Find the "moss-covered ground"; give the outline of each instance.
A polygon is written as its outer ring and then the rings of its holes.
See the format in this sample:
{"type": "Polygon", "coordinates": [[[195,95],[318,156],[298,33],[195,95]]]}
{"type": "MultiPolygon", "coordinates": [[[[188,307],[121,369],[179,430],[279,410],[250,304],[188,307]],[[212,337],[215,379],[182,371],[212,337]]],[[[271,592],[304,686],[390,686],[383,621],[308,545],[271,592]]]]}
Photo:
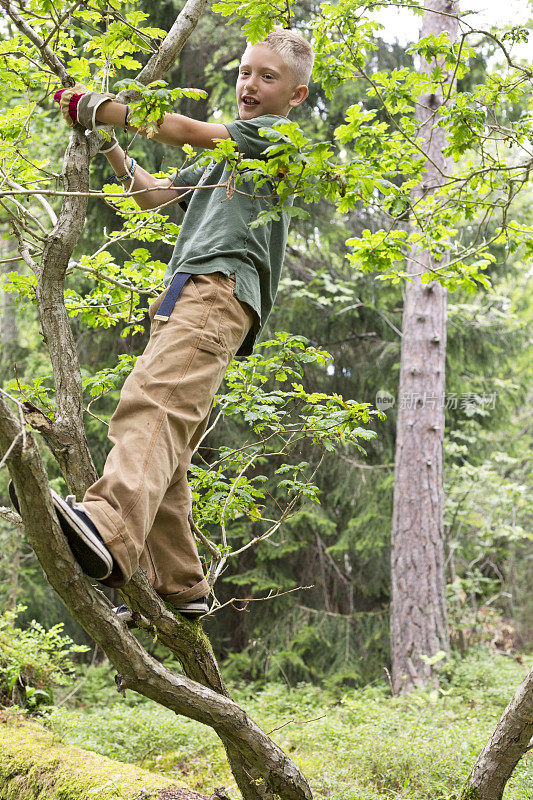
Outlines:
{"type": "Polygon", "coordinates": [[[151,774],[130,764],[114,762],[106,758],[63,743],[60,736],[35,723],[7,717],[0,725],[0,800],[89,800],[93,798],[100,800],[150,800],[159,798],[159,789],[167,788],[172,782],[162,776],[151,774]]]}
{"type": "MultiPolygon", "coordinates": [[[[310,781],[315,798],[337,800],[456,800],[463,782],[502,711],[530,667],[531,659],[522,664],[511,658],[480,651],[444,670],[440,690],[392,699],[386,683],[358,689],[346,687],[326,692],[318,686],[300,685],[293,687],[278,684],[261,687],[232,687],[233,695],[291,756],[310,781]]],[[[225,759],[224,750],[212,730],[129,694],[125,700],[111,693],[112,673],[105,665],[92,672],[83,690],[80,708],[56,708],[42,721],[63,741],[160,773],[176,782],[208,795],[216,786],[225,785],[232,799],[239,797],[225,759]]],[[[533,796],[533,763],[525,757],[505,790],[505,800],[531,800],[533,796]]]]}

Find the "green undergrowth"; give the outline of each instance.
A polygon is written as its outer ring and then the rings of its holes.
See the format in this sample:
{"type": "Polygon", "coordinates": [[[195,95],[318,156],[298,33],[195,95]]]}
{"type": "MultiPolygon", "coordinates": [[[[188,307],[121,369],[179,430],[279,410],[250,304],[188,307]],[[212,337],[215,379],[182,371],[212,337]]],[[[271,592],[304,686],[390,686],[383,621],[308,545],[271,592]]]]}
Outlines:
{"type": "MultiPolygon", "coordinates": [[[[440,691],[392,698],[386,684],[326,693],[318,686],[300,684],[292,688],[277,683],[255,688],[232,687],[233,696],[293,759],[309,779],[315,798],[338,800],[388,800],[394,798],[409,800],[454,800],[496,721],[531,665],[518,663],[512,658],[479,651],[443,669],[440,691]]],[[[81,700],[91,706],[55,709],[43,720],[63,741],[164,774],[207,794],[216,786],[225,785],[232,799],[240,797],[227,766],[223,748],[210,728],[177,716],[149,701],[128,693],[127,701],[108,693],[113,674],[103,665],[88,677],[81,700]]],[[[533,765],[523,758],[506,790],[504,800],[530,800],[533,795],[533,765]]]]}

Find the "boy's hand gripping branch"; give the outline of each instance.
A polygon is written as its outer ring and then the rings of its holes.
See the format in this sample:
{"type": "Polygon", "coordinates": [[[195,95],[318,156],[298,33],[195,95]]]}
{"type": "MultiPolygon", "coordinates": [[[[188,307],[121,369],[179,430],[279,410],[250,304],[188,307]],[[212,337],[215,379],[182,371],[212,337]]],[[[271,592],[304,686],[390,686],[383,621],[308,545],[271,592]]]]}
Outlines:
{"type": "Polygon", "coordinates": [[[111,135],[111,141],[107,142],[100,148],[100,152],[107,153],[117,146],[118,142],[115,137],[113,127],[107,124],[96,122],[96,111],[101,104],[113,98],[115,96],[93,92],[89,92],[83,84],[77,82],[73,87],[55,92],[54,98],[59,104],[63,117],[68,125],[72,128],[77,122],[88,130],[103,130],[111,135]]]}

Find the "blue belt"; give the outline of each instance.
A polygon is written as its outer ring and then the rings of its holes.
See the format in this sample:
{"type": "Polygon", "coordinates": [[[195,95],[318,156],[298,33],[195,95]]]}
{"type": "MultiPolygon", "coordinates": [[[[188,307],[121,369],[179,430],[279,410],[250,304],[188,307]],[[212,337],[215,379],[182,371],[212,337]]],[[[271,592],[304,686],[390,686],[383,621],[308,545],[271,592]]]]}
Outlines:
{"type": "Polygon", "coordinates": [[[155,320],[164,321],[164,322],[168,321],[185,283],[191,277],[191,273],[183,273],[179,272],[174,275],[170,283],[166,294],[159,308],[157,313],[154,317],[155,320]]]}

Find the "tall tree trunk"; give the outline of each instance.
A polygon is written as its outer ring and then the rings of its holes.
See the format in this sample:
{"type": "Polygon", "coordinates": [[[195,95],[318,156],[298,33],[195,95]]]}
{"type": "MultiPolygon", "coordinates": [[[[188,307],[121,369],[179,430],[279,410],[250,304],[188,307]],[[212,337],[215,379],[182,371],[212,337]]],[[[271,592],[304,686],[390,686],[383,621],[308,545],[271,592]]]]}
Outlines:
{"type": "MultiPolygon", "coordinates": [[[[437,281],[422,285],[420,274],[430,268],[446,266],[446,257],[436,264],[428,251],[412,249],[406,269],[412,277],[405,287],[398,411],[391,563],[392,596],[391,619],[392,687],[396,693],[431,684],[434,672],[423,656],[431,657],[449,648],[445,600],[443,510],[443,448],[446,336],[446,291],[437,281]]],[[[435,127],[436,113],[443,101],[442,95],[427,94],[420,97],[415,112],[421,126],[422,146],[428,158],[423,181],[411,198],[415,202],[441,184],[449,166],[444,156],[445,134],[443,129],[435,127]]],[[[448,15],[457,13],[457,4],[451,0],[428,0],[420,37],[447,31],[452,42],[457,37],[457,18],[448,15]]],[[[429,73],[434,66],[422,60],[419,71],[429,73]]]]}

